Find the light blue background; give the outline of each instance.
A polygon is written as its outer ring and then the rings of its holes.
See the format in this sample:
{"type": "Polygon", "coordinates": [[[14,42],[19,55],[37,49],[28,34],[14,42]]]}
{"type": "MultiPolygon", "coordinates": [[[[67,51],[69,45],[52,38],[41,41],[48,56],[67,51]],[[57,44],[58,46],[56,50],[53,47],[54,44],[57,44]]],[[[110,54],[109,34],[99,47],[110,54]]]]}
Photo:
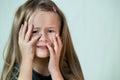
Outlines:
{"type": "MultiPolygon", "coordinates": [[[[65,14],[68,21],[69,26],[73,42],[81,64],[85,79],[88,80],[120,80],[120,0],[54,0],[56,4],[60,7],[65,14]]],[[[0,0],[0,75],[2,70],[3,64],[3,57],[2,52],[9,35],[11,27],[13,20],[14,15],[16,10],[25,0],[0,0]]]]}

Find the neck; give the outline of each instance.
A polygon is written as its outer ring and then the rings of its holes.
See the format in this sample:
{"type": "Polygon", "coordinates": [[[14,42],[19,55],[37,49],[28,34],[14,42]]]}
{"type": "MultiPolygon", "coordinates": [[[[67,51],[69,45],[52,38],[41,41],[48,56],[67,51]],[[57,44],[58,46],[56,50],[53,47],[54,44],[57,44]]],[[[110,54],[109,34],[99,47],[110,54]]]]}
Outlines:
{"type": "Polygon", "coordinates": [[[48,76],[50,74],[48,70],[48,66],[49,58],[38,58],[37,56],[34,60],[33,65],[33,69],[37,72],[44,76],[48,76]]]}

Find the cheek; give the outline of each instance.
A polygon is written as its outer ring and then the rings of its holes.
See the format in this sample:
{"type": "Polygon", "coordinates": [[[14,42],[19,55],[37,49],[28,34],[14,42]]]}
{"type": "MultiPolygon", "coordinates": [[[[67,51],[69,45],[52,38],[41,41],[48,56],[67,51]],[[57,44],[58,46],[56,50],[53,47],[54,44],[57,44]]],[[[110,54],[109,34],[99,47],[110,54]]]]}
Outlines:
{"type": "Polygon", "coordinates": [[[51,34],[53,35],[48,35],[48,37],[50,41],[51,44],[53,44],[53,37],[55,37],[55,34],[51,34]]]}
{"type": "Polygon", "coordinates": [[[32,39],[37,36],[36,34],[32,34],[31,36],[31,40],[32,39]]]}
{"type": "Polygon", "coordinates": [[[32,33],[31,38],[32,39],[37,35],[33,35],[32,33]]]}

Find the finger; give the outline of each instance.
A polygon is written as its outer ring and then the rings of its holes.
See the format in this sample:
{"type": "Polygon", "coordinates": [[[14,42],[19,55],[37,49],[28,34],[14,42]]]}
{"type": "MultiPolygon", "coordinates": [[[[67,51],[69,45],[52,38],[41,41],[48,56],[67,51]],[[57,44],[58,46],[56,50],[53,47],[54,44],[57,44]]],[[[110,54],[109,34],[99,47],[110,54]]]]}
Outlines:
{"type": "Polygon", "coordinates": [[[56,35],[56,39],[58,43],[58,45],[61,49],[62,47],[62,43],[61,39],[57,33],[56,35]]]}
{"type": "Polygon", "coordinates": [[[22,35],[23,24],[22,24],[19,31],[18,41],[19,45],[22,40],[21,34],[22,35]]]}
{"type": "Polygon", "coordinates": [[[31,23],[29,27],[28,26],[28,31],[27,31],[25,36],[25,40],[28,41],[30,40],[33,28],[33,25],[31,23]]]}
{"type": "Polygon", "coordinates": [[[58,42],[56,41],[56,37],[54,35],[53,40],[53,44],[54,46],[53,47],[55,51],[56,54],[58,50],[58,42]]]}
{"type": "Polygon", "coordinates": [[[27,28],[27,22],[25,21],[22,32],[22,38],[24,39],[26,34],[27,28]]]}
{"type": "Polygon", "coordinates": [[[42,36],[40,35],[33,37],[30,42],[31,45],[35,45],[40,38],[42,36]]]}
{"type": "Polygon", "coordinates": [[[22,34],[23,24],[22,24],[19,31],[19,38],[20,38],[22,34]]]}
{"type": "Polygon", "coordinates": [[[49,48],[50,57],[53,57],[54,55],[54,50],[52,48],[49,44],[47,44],[48,50],[49,48]]]}

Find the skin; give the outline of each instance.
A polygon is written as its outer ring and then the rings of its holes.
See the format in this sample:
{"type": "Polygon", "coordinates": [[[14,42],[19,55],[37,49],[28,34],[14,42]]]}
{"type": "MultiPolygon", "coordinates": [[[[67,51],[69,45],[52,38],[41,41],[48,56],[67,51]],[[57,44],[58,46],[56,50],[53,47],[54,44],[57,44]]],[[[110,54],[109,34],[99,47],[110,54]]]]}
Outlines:
{"type": "Polygon", "coordinates": [[[32,80],[32,69],[33,69],[39,73],[45,76],[50,75],[51,75],[52,79],[53,80],[63,80],[63,78],[60,71],[59,66],[60,54],[61,56],[62,43],[59,35],[60,27],[61,26],[59,16],[58,17],[57,13],[51,12],[47,12],[38,10],[36,11],[35,11],[28,22],[25,21],[25,23],[21,25],[21,28],[19,32],[19,41],[18,41],[22,57],[22,62],[20,68],[20,74],[18,78],[18,80],[32,80]],[[47,47],[43,49],[38,47],[39,46],[43,46],[43,45],[47,47]]]}

